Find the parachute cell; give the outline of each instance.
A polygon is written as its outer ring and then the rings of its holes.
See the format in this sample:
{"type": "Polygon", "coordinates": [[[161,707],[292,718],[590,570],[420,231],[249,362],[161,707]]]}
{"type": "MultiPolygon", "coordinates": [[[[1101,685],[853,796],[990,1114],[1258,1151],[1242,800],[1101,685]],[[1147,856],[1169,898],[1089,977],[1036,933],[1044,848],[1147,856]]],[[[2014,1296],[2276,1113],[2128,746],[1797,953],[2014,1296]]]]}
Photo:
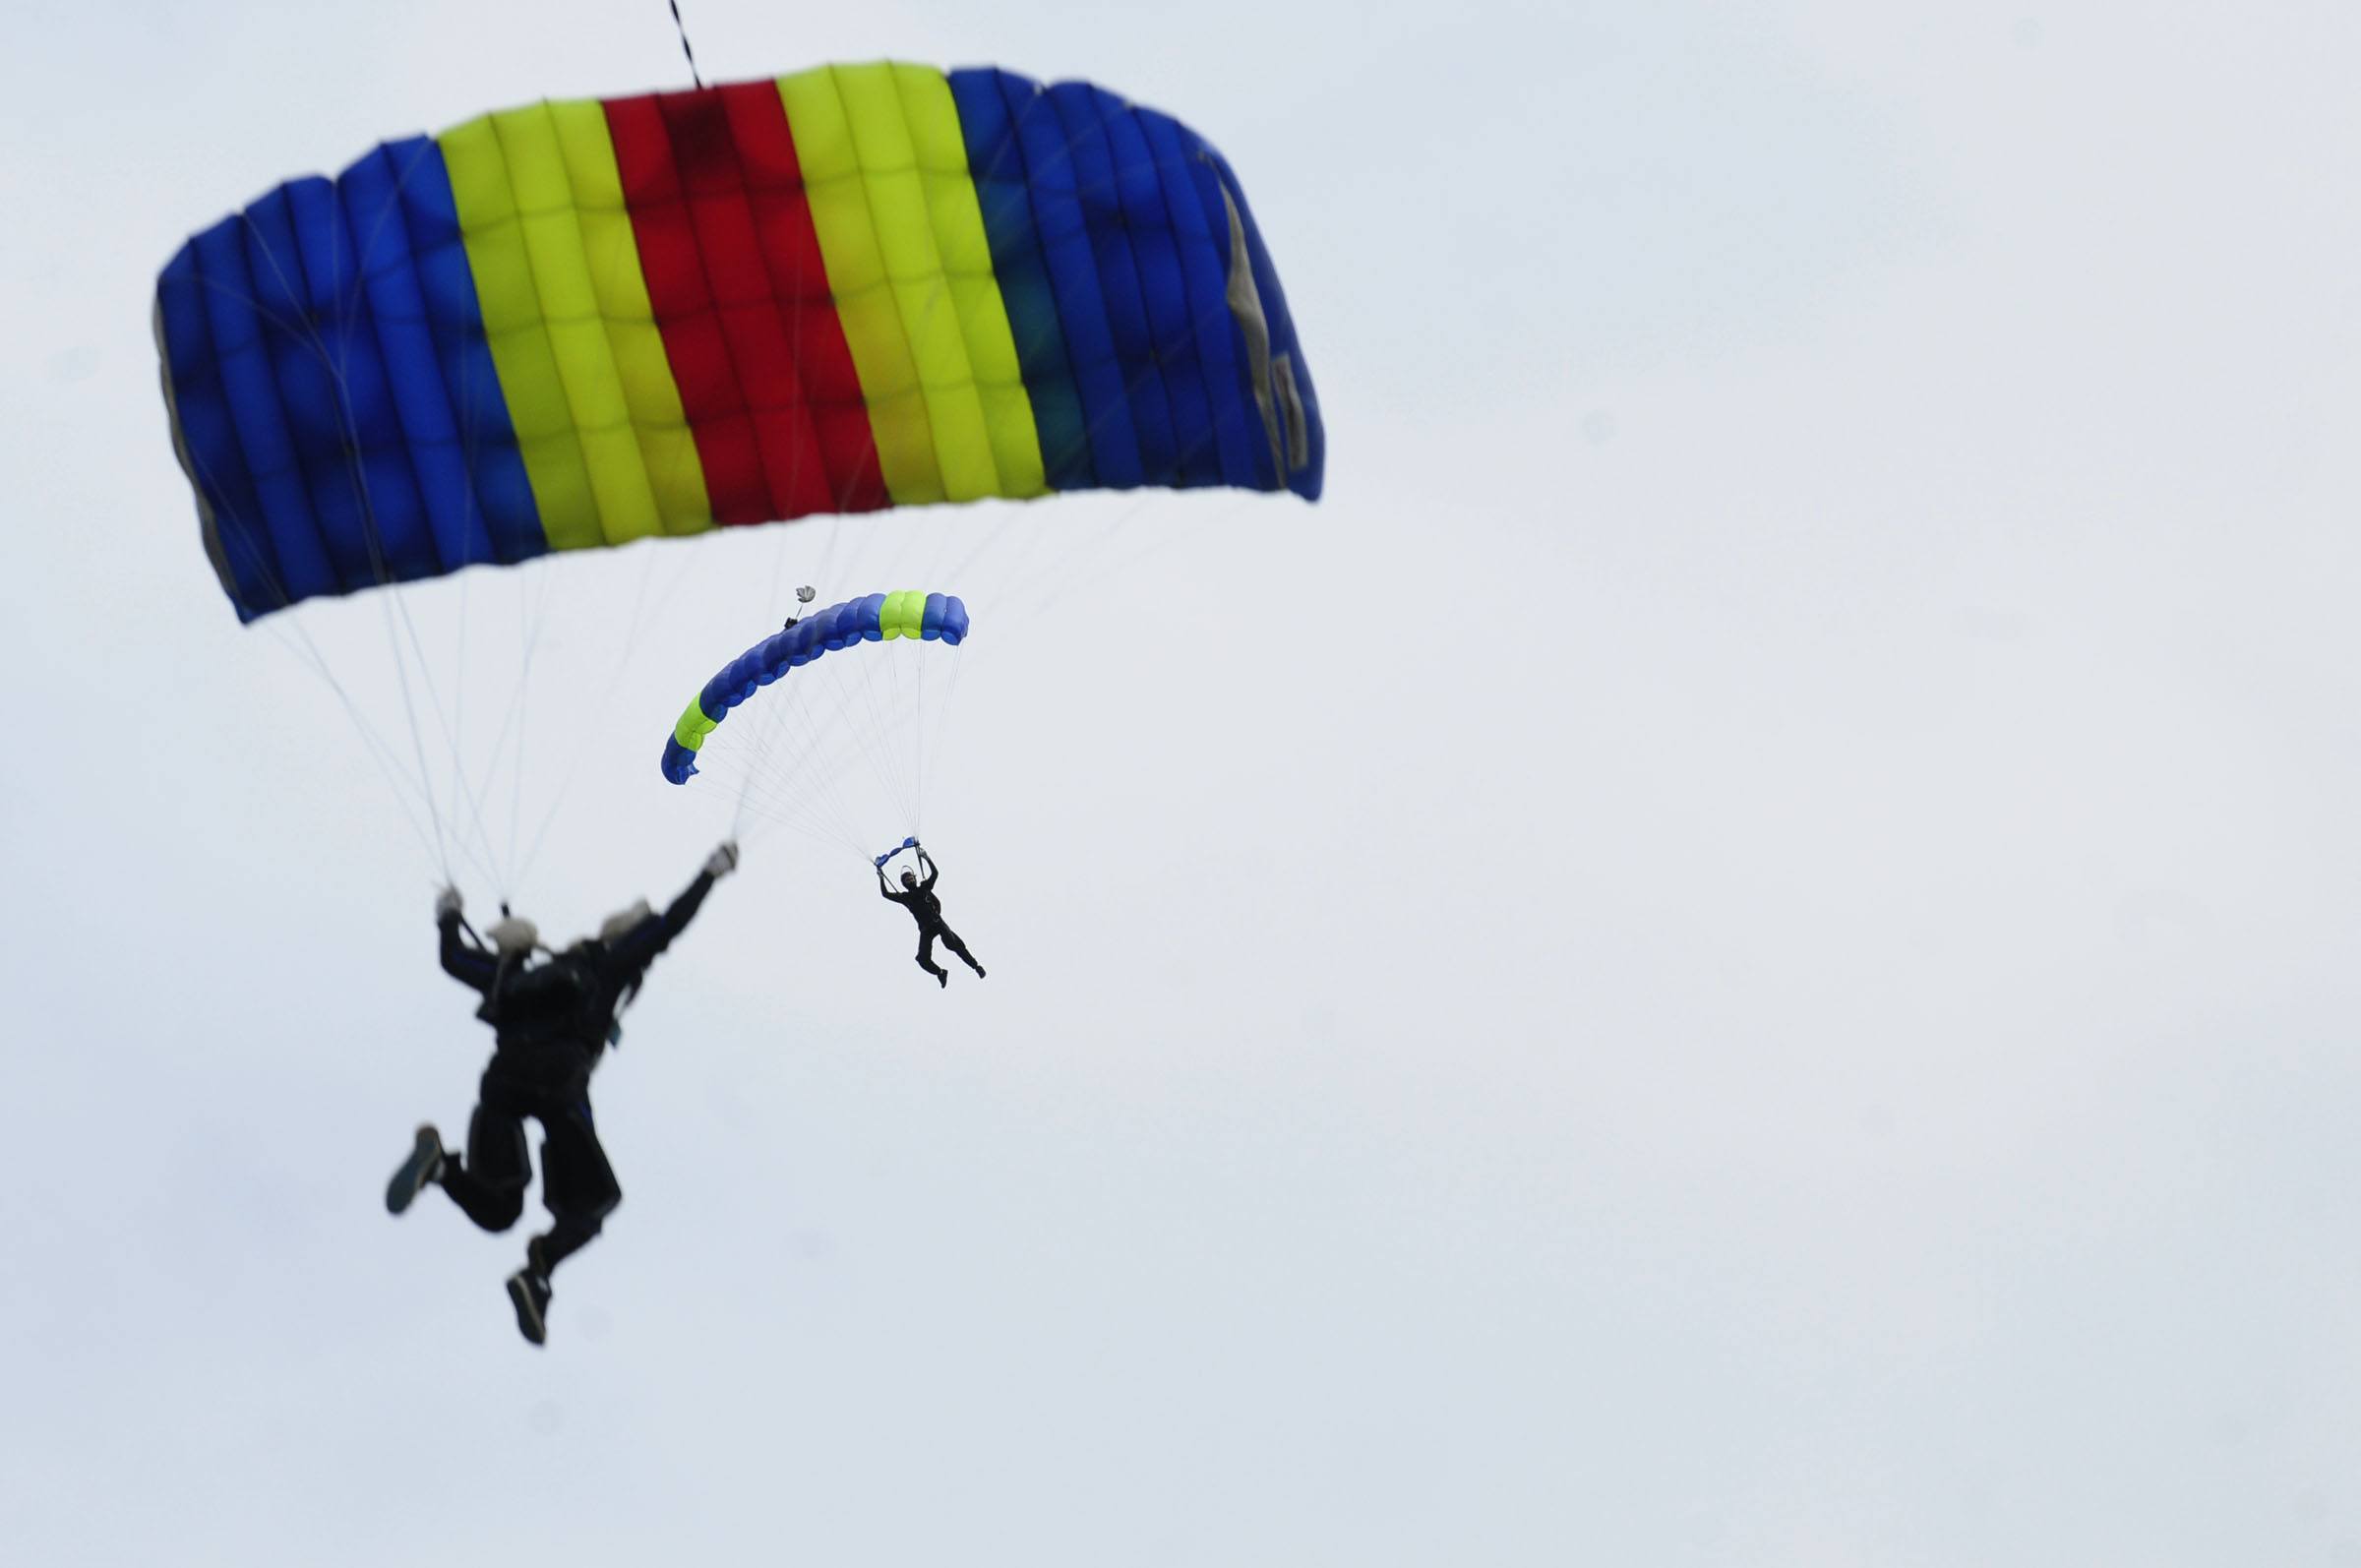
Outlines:
{"type": "Polygon", "coordinates": [[[156,325],[172,430],[222,587],[247,621],[304,599],[575,549],[818,513],[1102,488],[1228,486],[1318,497],[1325,453],[1319,407],[1279,281],[1239,183],[1217,151],[1180,122],[1081,82],[1044,87],[1011,73],[877,63],[684,92],[535,104],[379,148],[336,178],[292,181],[189,241],[158,277],[156,325]]]}

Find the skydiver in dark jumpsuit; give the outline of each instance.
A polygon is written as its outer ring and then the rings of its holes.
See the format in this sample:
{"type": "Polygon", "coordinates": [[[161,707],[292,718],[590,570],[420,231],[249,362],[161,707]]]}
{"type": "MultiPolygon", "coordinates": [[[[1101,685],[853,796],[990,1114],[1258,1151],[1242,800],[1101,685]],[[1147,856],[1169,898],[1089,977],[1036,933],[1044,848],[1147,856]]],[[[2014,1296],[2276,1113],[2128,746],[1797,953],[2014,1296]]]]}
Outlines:
{"type": "Polygon", "coordinates": [[[506,920],[490,929],[492,948],[462,938],[459,894],[447,888],[436,904],[444,970],[485,997],[476,1015],[496,1029],[496,1050],[482,1076],[463,1157],[446,1150],[434,1125],[420,1126],[412,1153],[388,1184],[387,1208],[402,1214],[425,1186],[438,1183],[477,1227],[503,1233],[519,1219],[532,1170],[522,1121],[535,1118],[542,1126],[543,1201],[555,1223],[527,1243],[525,1265],[506,1282],[521,1333],[535,1346],[544,1343],[553,1268],[593,1239],[623,1196],[594,1126],[587,1083],[606,1046],[619,1040],[618,1009],[636,995],[648,966],[691,922],[716,879],[737,867],[737,846],[726,843],[714,851],[691,885],[659,916],[642,901],[607,922],[600,933],[539,962],[532,962],[533,932],[527,922],[506,920]]]}
{"type": "Polygon", "coordinates": [[[938,871],[922,847],[912,846],[927,873],[923,881],[907,868],[899,874],[903,891],[896,893],[888,886],[881,864],[877,870],[881,896],[908,909],[918,923],[920,943],[917,954],[918,965],[937,978],[939,986],[947,988],[948,972],[934,961],[933,948],[938,938],[981,978],[987,973],[968,950],[961,938],[944,924],[938,899],[932,890],[938,878],[938,871]]]}

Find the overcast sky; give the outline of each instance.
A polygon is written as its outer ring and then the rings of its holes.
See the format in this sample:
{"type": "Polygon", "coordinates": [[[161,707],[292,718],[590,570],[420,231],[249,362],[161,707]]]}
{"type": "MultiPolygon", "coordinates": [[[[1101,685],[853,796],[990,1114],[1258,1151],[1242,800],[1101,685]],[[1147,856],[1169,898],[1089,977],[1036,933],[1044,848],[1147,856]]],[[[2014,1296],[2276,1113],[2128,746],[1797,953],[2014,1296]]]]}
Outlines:
{"type": "Polygon", "coordinates": [[[38,1565],[791,1562],[826,1565],[1797,1565],[2361,1564],[2361,20],[2349,6],[865,3],[684,0],[701,66],[720,81],[878,56],[1086,77],[1181,115],[1234,161],[1285,277],[1329,422],[1327,499],[1170,497],[827,523],[614,554],[410,595],[447,704],[503,714],[520,666],[483,653],[541,615],[513,817],[550,833],[521,876],[452,867],[479,915],[504,891],[561,937],[636,896],[668,897],[734,818],[725,793],[670,790],[652,760],[682,700],[779,613],[778,584],[961,590],[979,621],[925,810],[949,913],[993,974],[938,991],[909,963],[909,928],[841,847],[748,823],[746,865],[654,974],[595,1090],[626,1203],[559,1279],[548,1349],[521,1344],[500,1288],[529,1229],[486,1237],[433,1193],[395,1223],[381,1192],[419,1119],[459,1136],[489,1038],[432,957],[441,853],[412,829],[389,622],[366,600],[242,630],[211,579],[156,391],[151,278],[183,237],[279,181],[499,105],[684,85],[661,0],[84,3],[19,19],[0,57],[0,468],[4,468],[0,957],[0,1561],[38,1565]],[[394,758],[379,759],[298,639],[308,636],[394,758]]]}

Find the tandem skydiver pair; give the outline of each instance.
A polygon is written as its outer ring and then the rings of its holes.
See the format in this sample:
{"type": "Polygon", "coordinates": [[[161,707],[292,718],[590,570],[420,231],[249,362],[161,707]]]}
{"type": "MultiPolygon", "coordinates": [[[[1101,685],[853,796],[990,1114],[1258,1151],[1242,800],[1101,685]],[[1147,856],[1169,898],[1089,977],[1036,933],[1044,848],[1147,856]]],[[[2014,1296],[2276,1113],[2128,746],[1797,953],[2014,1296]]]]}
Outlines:
{"type": "MultiPolygon", "coordinates": [[[[524,1263],[506,1282],[520,1333],[534,1345],[545,1344],[555,1267],[598,1236],[623,1193],[596,1131],[588,1083],[606,1050],[621,1043],[621,1014],[636,996],[651,963],[687,929],[716,882],[739,866],[738,845],[726,841],[711,853],[696,877],[660,915],[642,899],[607,920],[597,934],[555,952],[541,946],[533,923],[505,915],[478,938],[464,921],[461,895],[448,887],[435,900],[442,968],[482,996],[476,1016],[495,1029],[495,1053],[483,1071],[463,1152],[448,1149],[432,1122],[418,1127],[412,1150],[388,1183],[387,1208],[398,1216],[428,1185],[439,1185],[479,1229],[504,1233],[519,1220],[532,1172],[524,1121],[541,1125],[543,1199],[554,1224],[527,1243],[524,1263]]],[[[905,870],[900,895],[885,888],[883,856],[877,863],[881,893],[912,911],[921,931],[919,962],[945,985],[948,974],[931,962],[932,945],[938,938],[982,977],[985,972],[943,921],[934,887],[939,872],[914,838],[904,841],[927,871],[924,880],[905,870]]]]}

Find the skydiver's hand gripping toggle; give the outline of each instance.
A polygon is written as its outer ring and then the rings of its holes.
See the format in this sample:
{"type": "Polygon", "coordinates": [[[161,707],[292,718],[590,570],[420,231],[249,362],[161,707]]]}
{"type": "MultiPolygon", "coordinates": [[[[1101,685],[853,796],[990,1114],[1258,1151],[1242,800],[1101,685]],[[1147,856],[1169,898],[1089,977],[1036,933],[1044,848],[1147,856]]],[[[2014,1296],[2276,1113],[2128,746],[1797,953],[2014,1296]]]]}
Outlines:
{"type": "Polygon", "coordinates": [[[914,849],[918,847],[918,840],[913,836],[906,836],[900,845],[874,858],[874,864],[880,872],[886,863],[907,849],[914,849]]]}

